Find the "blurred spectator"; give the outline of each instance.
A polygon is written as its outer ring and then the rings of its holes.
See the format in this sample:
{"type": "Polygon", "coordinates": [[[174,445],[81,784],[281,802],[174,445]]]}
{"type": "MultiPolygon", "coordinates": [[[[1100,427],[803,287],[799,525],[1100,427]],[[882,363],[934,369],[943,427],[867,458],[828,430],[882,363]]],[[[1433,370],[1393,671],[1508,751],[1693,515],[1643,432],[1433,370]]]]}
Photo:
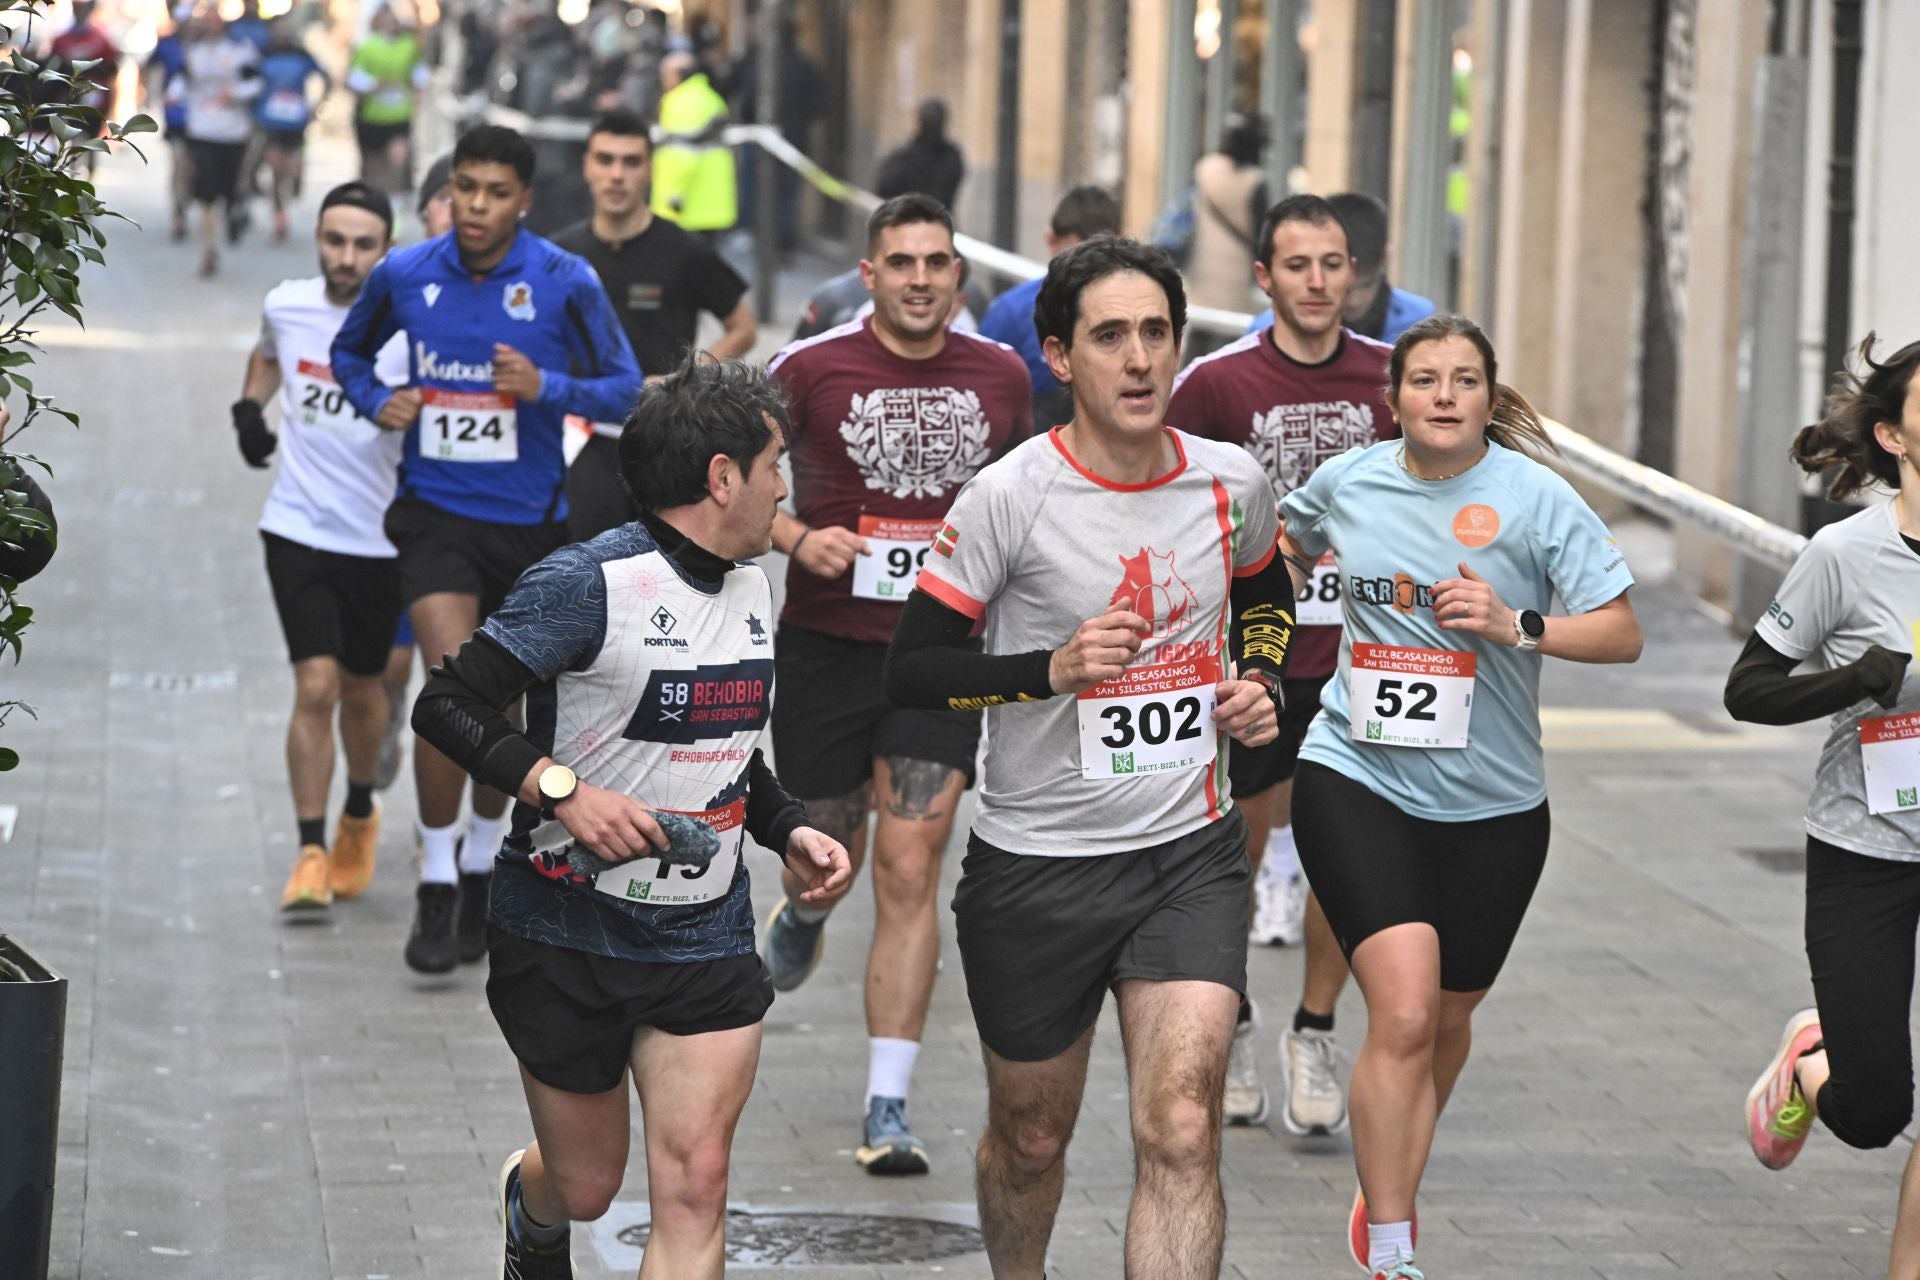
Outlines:
{"type": "Polygon", "coordinates": [[[361,159],[361,179],[390,194],[406,191],[411,187],[411,127],[418,93],[426,87],[430,75],[417,35],[403,28],[391,5],[382,5],[372,19],[371,30],[353,52],[345,83],[359,97],[355,114],[355,131],[361,159]]]}
{"type": "Polygon", "coordinates": [[[160,101],[170,159],[170,193],[172,209],[171,239],[178,243],[188,238],[187,211],[191,196],[191,162],[186,133],[185,61],[184,27],[194,13],[193,0],[184,0],[174,6],[170,28],[159,38],[142,73],[144,91],[149,111],[154,100],[160,101]]]}
{"type": "Polygon", "coordinates": [[[662,95],[658,115],[660,137],[654,158],[651,206],[655,213],[695,233],[720,233],[732,228],[737,222],[737,194],[734,158],[722,135],[729,120],[727,104],[691,53],[675,52],[661,60],[662,95]]]}
{"type": "MultiPolygon", "coordinates": [[[[1244,312],[1251,309],[1253,289],[1250,265],[1259,255],[1257,243],[1258,228],[1269,202],[1262,165],[1269,138],[1265,120],[1258,115],[1235,113],[1228,117],[1219,150],[1201,157],[1195,166],[1193,182],[1193,243],[1186,271],[1189,302],[1199,305],[1244,312]]],[[[1189,328],[1189,359],[1221,344],[1226,338],[1189,328]]]]}
{"type": "Polygon", "coordinates": [[[243,0],[240,14],[228,22],[228,32],[235,38],[251,44],[264,55],[268,49],[272,39],[271,24],[261,16],[258,0],[243,0]]]}
{"type": "Polygon", "coordinates": [[[920,103],[916,132],[909,141],[886,155],[880,163],[875,182],[875,193],[883,200],[902,194],[919,193],[931,196],[951,210],[965,171],[965,163],[961,150],[946,136],[947,108],[942,100],[930,99],[920,103]]]}
{"type": "MultiPolygon", "coordinates": [[[[812,153],[812,129],[829,100],[828,86],[820,67],[798,47],[793,22],[783,17],[779,33],[780,58],[777,107],[772,121],[788,142],[804,152],[812,153]]],[[[749,38],[742,53],[729,66],[720,87],[738,121],[761,122],[758,95],[762,41],[756,19],[749,27],[749,38]]],[[[783,164],[777,164],[778,247],[789,251],[797,242],[797,214],[800,196],[800,174],[783,164]]],[[[754,146],[744,145],[736,149],[739,176],[741,221],[753,221],[758,151],[754,146]]]]}

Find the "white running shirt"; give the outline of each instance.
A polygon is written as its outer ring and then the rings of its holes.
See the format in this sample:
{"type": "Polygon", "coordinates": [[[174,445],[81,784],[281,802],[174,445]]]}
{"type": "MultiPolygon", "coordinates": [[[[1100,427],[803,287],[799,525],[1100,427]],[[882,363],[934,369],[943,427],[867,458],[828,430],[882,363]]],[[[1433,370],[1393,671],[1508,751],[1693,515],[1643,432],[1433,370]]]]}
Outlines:
{"type": "MultiPolygon", "coordinates": [[[[369,558],[392,558],[397,553],[383,532],[384,515],[394,496],[405,432],[384,431],[354,411],[328,367],[330,347],[349,310],[328,300],[322,276],[285,281],[270,292],[264,302],[259,351],[279,364],[282,375],[279,468],[259,523],[261,529],[314,549],[369,558]]],[[[403,386],[409,377],[405,334],[396,335],[378,355],[375,372],[386,385],[403,386]]]]}

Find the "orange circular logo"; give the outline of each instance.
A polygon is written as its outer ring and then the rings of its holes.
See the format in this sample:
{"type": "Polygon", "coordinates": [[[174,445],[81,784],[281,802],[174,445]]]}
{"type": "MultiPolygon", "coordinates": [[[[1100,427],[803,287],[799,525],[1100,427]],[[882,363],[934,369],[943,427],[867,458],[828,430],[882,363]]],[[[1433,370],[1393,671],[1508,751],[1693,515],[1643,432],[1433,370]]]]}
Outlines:
{"type": "Polygon", "coordinates": [[[1457,541],[1470,548],[1486,547],[1497,536],[1500,526],[1499,514],[1492,507],[1480,504],[1470,504],[1459,511],[1454,518],[1453,533],[1457,541]]]}

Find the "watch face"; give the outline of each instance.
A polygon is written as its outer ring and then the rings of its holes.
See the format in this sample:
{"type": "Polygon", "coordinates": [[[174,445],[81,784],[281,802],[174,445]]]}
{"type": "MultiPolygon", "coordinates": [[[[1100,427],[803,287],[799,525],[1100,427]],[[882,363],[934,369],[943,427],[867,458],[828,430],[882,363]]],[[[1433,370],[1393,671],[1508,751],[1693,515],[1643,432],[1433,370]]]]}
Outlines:
{"type": "Polygon", "coordinates": [[[561,765],[554,765],[542,772],[538,785],[540,792],[550,800],[558,801],[571,795],[576,785],[576,778],[570,769],[561,765]]]}
{"type": "Polygon", "coordinates": [[[1544,619],[1537,611],[1525,610],[1519,615],[1521,627],[1528,636],[1535,639],[1541,638],[1544,634],[1544,619]]]}

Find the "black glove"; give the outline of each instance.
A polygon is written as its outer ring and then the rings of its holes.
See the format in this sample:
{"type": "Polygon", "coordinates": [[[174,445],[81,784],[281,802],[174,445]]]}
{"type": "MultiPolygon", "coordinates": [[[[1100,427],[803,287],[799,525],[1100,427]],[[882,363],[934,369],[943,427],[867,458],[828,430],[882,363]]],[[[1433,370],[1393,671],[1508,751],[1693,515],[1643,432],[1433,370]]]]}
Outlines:
{"type": "Polygon", "coordinates": [[[1854,664],[1860,671],[1864,689],[1882,708],[1891,709],[1898,700],[1913,655],[1874,644],[1854,664]]]}
{"type": "Polygon", "coordinates": [[[277,446],[277,436],[267,427],[261,404],[249,399],[242,399],[232,404],[231,413],[242,456],[252,468],[265,469],[277,446]]]}

